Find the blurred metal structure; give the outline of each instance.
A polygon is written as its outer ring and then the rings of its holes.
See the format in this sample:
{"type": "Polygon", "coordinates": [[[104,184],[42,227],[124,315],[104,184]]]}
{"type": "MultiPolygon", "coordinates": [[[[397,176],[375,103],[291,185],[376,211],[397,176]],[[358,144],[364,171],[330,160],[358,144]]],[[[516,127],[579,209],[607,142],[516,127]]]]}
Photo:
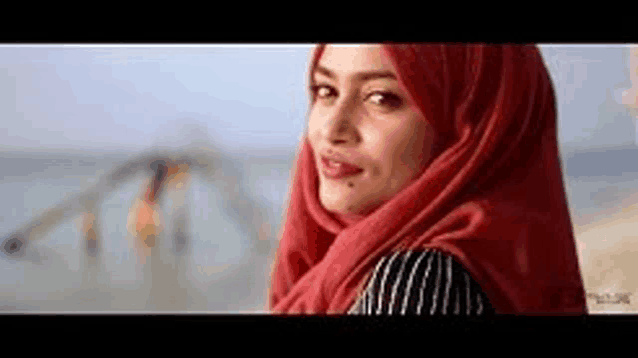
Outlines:
{"type": "MultiPolygon", "coordinates": [[[[144,172],[148,179],[142,184],[140,198],[157,206],[172,179],[179,178],[188,181],[192,174],[197,174],[198,178],[211,182],[221,189],[223,205],[233,220],[237,222],[251,242],[253,250],[261,255],[266,254],[271,249],[263,247],[265,240],[263,228],[267,221],[264,208],[242,188],[242,172],[217,151],[203,148],[187,150],[154,150],[134,157],[105,174],[90,188],[50,208],[45,212],[24,224],[7,237],[3,238],[0,248],[0,257],[11,260],[24,260],[34,262],[39,260],[38,250],[33,249],[31,244],[43,237],[67,218],[81,216],[81,230],[84,235],[83,253],[85,268],[83,283],[95,282],[94,277],[99,271],[98,264],[99,258],[103,253],[103,242],[109,238],[100,237],[100,206],[107,195],[117,189],[126,182],[134,179],[140,172],[144,172]],[[252,212],[251,218],[246,216],[246,212],[252,212]]],[[[176,206],[170,227],[172,232],[163,234],[171,237],[173,261],[167,264],[159,257],[154,233],[151,238],[138,235],[137,243],[147,248],[145,257],[151,257],[144,270],[150,274],[153,287],[158,286],[157,282],[173,286],[178,279],[178,271],[184,269],[184,257],[191,253],[191,241],[187,211],[183,202],[176,206]]],[[[177,289],[171,294],[182,298],[171,297],[159,299],[158,294],[151,291],[153,306],[161,310],[172,305],[156,303],[179,300],[185,302],[185,293],[177,289]]],[[[241,277],[239,267],[230,269],[226,277],[218,283],[224,286],[231,286],[234,278],[241,277]]],[[[247,260],[241,260],[239,266],[246,264],[247,260]]]]}
{"type": "MultiPolygon", "coordinates": [[[[164,151],[154,151],[134,157],[102,177],[97,183],[87,190],[72,197],[50,208],[44,213],[24,224],[3,240],[0,252],[8,258],[18,259],[24,257],[30,242],[38,239],[48,232],[63,219],[85,213],[95,223],[95,213],[106,193],[116,190],[119,185],[131,179],[141,171],[147,171],[149,176],[154,178],[153,183],[157,196],[161,195],[161,180],[157,180],[163,176],[162,170],[166,170],[166,162],[174,165],[187,164],[189,172],[201,174],[201,178],[224,186],[225,200],[255,204],[252,199],[242,195],[237,178],[242,175],[237,171],[230,173],[224,173],[221,168],[220,157],[213,153],[176,151],[172,152],[164,151]]],[[[87,246],[87,250],[95,252],[99,248],[94,243],[87,246]]],[[[254,212],[259,217],[259,209],[254,212]]],[[[254,218],[260,223],[261,219],[254,218]]],[[[92,232],[98,232],[93,228],[92,232]]]]}

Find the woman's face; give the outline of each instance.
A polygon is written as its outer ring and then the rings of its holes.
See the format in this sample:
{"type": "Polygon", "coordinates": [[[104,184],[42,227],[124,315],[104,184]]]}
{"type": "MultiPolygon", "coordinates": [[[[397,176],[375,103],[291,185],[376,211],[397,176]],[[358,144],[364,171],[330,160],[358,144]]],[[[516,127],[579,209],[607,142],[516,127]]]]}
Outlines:
{"type": "Polygon", "coordinates": [[[316,100],[311,110],[308,125],[308,134],[319,173],[319,197],[322,204],[328,211],[343,214],[366,215],[391,198],[412,182],[423,170],[430,157],[434,140],[433,128],[426,120],[404,90],[399,85],[397,73],[389,60],[383,55],[381,45],[362,45],[358,46],[327,46],[324,51],[313,74],[314,85],[313,90],[316,100]],[[331,157],[342,164],[327,161],[331,157]]]}

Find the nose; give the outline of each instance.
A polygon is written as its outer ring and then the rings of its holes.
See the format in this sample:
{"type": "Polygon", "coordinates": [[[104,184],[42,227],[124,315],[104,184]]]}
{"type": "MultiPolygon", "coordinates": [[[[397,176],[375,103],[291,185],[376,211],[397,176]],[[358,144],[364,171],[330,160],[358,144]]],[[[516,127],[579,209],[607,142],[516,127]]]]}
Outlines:
{"type": "Polygon", "coordinates": [[[353,113],[344,106],[341,108],[337,109],[332,117],[327,120],[324,126],[324,136],[327,141],[334,145],[350,145],[358,143],[360,139],[357,129],[352,120],[353,113]]]}

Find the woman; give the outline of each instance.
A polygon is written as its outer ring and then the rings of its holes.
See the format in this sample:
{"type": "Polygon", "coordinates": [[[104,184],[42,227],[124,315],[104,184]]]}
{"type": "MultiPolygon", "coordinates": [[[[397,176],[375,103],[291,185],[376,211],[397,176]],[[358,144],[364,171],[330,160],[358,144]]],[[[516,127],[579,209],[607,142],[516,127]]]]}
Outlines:
{"type": "Polygon", "coordinates": [[[301,147],[293,177],[290,201],[272,276],[269,308],[275,313],[330,314],[346,313],[443,315],[534,314],[586,314],[585,298],[565,196],[557,148],[555,102],[552,85],[538,50],[534,46],[420,45],[320,46],[314,50],[310,66],[311,107],[306,135],[301,147]]]}

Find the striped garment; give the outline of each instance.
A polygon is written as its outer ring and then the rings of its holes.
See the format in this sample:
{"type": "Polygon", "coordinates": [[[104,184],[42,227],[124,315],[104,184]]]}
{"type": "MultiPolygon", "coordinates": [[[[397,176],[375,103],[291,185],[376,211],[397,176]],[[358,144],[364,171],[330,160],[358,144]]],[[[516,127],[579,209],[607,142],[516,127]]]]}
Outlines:
{"type": "Polygon", "coordinates": [[[347,314],[382,315],[402,314],[439,316],[443,315],[472,316],[494,315],[494,310],[477,282],[473,280],[465,269],[450,256],[435,250],[426,251],[409,251],[397,252],[380,260],[375,269],[364,292],[347,314]]]}

